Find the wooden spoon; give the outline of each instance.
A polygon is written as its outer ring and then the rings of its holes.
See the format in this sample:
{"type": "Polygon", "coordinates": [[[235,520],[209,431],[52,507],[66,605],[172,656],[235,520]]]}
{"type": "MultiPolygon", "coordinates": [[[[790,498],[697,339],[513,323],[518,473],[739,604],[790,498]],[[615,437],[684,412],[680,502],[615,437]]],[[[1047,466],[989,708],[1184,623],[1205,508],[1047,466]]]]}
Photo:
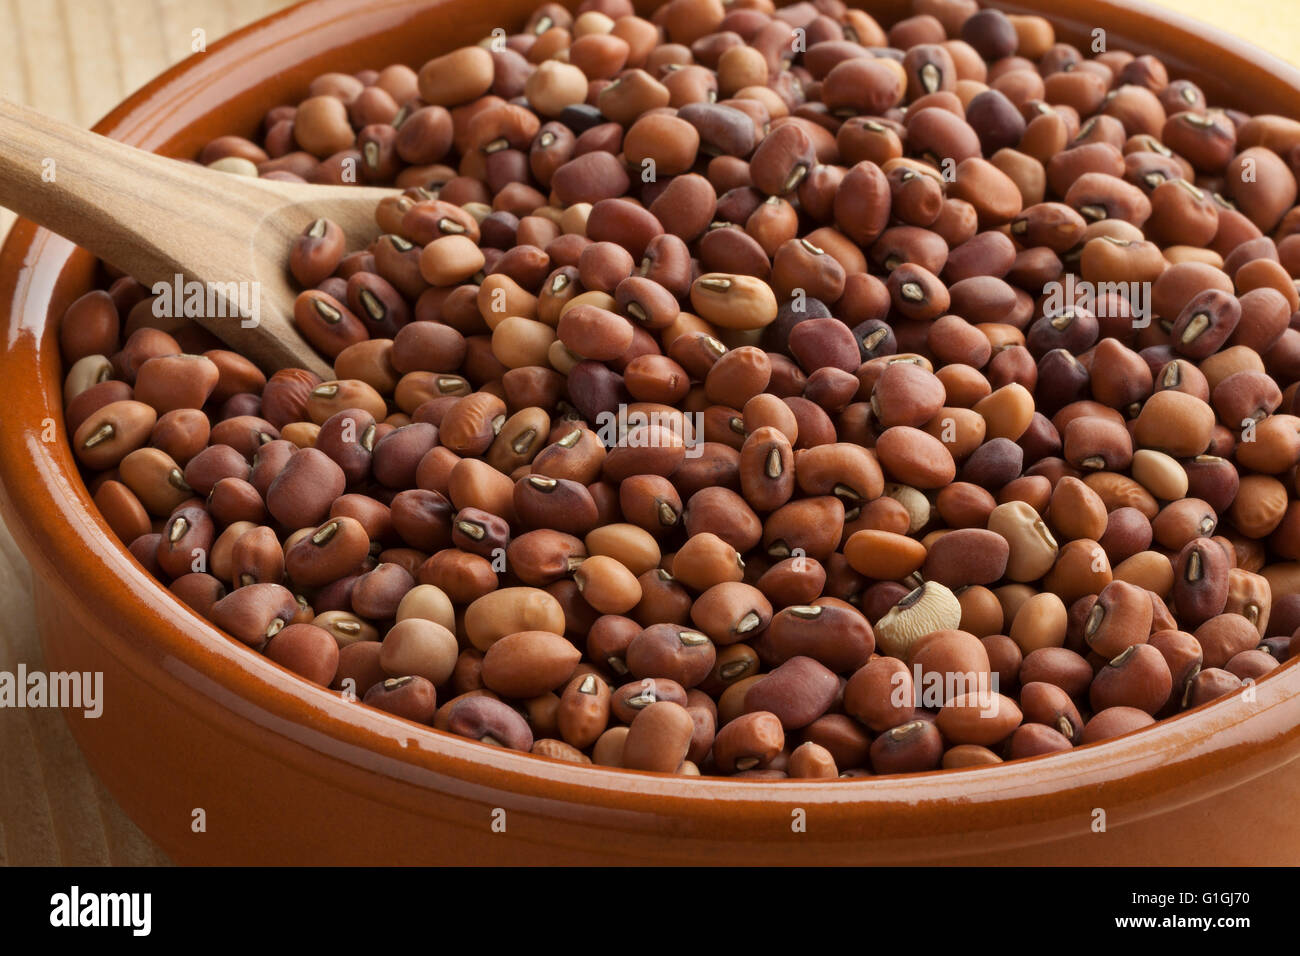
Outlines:
{"type": "Polygon", "coordinates": [[[297,331],[291,319],[297,293],[287,267],[292,240],[317,218],[332,219],[346,234],[350,249],[362,248],[380,232],[373,217],[379,201],[397,191],[356,186],[325,186],[262,180],[221,172],[155,155],[50,118],[0,98],[0,205],[65,237],[151,288],[158,282],[174,288],[177,274],[216,293],[217,315],[196,315],[193,319],[269,373],[285,367],[304,367],[329,380],[334,377],[330,366],[297,331]],[[221,289],[243,289],[245,305],[257,304],[255,320],[242,317],[221,289]],[[228,287],[229,282],[256,284],[228,287]]]}

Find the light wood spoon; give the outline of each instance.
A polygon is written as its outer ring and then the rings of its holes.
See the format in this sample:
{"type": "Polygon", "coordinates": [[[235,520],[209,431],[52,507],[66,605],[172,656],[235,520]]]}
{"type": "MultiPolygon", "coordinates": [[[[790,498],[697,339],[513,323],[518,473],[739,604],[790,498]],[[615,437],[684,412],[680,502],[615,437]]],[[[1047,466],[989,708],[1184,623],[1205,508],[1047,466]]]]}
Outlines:
{"type": "Polygon", "coordinates": [[[334,377],[330,366],[297,331],[291,319],[297,291],[287,267],[292,240],[317,218],[331,219],[345,232],[349,250],[362,249],[380,232],[373,217],[379,200],[398,191],[358,186],[326,186],[263,180],[222,172],[159,156],[49,118],[38,112],[0,98],[0,204],[76,243],[149,287],[161,282],[174,287],[176,274],[218,290],[230,283],[257,283],[243,288],[257,291],[257,321],[242,320],[232,306],[216,309],[230,316],[194,316],[195,320],[268,373],[286,367],[304,367],[329,380],[334,377]]]}

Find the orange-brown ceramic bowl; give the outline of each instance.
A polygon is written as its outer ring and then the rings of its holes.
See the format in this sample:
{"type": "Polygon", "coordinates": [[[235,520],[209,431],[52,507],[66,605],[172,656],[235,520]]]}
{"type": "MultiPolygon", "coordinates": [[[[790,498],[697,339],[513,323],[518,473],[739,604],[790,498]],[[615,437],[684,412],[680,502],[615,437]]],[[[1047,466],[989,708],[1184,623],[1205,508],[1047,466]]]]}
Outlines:
{"type": "MultiPolygon", "coordinates": [[[[48,669],[104,672],[103,717],[67,714],[73,733],[93,767],[129,815],[177,861],[193,863],[828,863],[1211,864],[1294,863],[1300,856],[1300,815],[1288,811],[1300,789],[1300,664],[1291,663],[1260,682],[1253,704],[1234,698],[1206,706],[1134,735],[1075,751],[986,769],[824,783],[769,783],[683,778],[579,767],[486,747],[358,706],[305,682],[212,628],[151,579],[108,532],[76,471],[62,427],[56,319],[91,280],[91,259],[60,238],[20,222],[0,257],[0,307],[7,315],[7,349],[0,361],[6,407],[0,422],[0,473],[5,517],[33,566],[34,598],[48,669]],[[60,425],[54,442],[41,440],[50,420],[60,425]]],[[[312,76],[327,69],[355,70],[400,61],[417,65],[432,54],[522,22],[533,0],[313,0],[241,31],[172,70],[129,99],[96,129],[165,154],[190,155],[216,134],[252,131],[266,108],[301,96],[312,76]]],[[[1181,18],[1126,0],[1032,0],[1003,8],[1051,15],[1061,38],[1086,48],[1093,27],[1106,28],[1111,47],[1160,53],[1174,75],[1195,79],[1215,103],[1300,117],[1300,73],[1256,50],[1181,18]]],[[[906,0],[865,4],[887,25],[905,14],[906,0]]]]}

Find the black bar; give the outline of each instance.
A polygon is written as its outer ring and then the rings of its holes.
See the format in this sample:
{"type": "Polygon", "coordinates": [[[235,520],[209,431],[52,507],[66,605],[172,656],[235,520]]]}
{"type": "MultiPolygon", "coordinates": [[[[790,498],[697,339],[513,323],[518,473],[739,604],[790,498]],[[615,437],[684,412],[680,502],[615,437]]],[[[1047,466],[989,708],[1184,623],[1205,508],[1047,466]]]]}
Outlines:
{"type": "Polygon", "coordinates": [[[1285,932],[1294,871],[1260,869],[1050,868],[1042,869],[786,870],[774,868],[724,874],[702,867],[697,870],[625,869],[608,874],[577,870],[545,875],[518,869],[483,873],[402,869],[0,869],[0,911],[14,940],[34,935],[120,942],[167,941],[241,941],[260,950],[273,940],[331,945],[449,936],[456,928],[499,949],[514,933],[536,945],[537,935],[614,940],[638,928],[660,933],[675,923],[683,933],[717,933],[732,940],[770,934],[812,918],[827,938],[860,936],[865,918],[884,919],[904,934],[1013,940],[1035,929],[1075,939],[1168,936],[1173,942],[1193,933],[1218,944],[1245,939],[1253,931],[1285,932]],[[77,923],[118,915],[117,926],[71,926],[73,886],[77,888],[77,923]]]}

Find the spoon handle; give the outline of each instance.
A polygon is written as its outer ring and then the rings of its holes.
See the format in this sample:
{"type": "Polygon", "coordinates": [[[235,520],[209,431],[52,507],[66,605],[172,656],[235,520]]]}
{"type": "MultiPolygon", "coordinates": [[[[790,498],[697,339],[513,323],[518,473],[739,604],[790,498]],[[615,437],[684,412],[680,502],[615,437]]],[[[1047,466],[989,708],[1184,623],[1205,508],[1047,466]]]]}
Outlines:
{"type": "Polygon", "coordinates": [[[0,98],[0,204],[68,239],[151,288],[166,286],[177,315],[187,315],[268,371],[295,365],[329,378],[330,368],[299,334],[289,318],[294,296],[283,266],[293,232],[302,227],[304,198],[327,199],[334,191],[324,187],[275,188],[291,185],[253,180],[162,157],[73,126],[0,98]],[[204,290],[202,301],[195,298],[196,281],[204,290]],[[184,291],[184,302],[177,302],[177,289],[184,291]],[[251,317],[246,307],[256,303],[251,317]]]}
{"type": "Polygon", "coordinates": [[[228,191],[222,193],[220,175],[195,176],[199,169],[140,150],[49,117],[36,111],[0,98],[0,203],[18,214],[43,225],[146,283],[169,277],[177,270],[181,257],[162,248],[176,245],[176,220],[191,220],[216,206],[224,211],[221,221],[233,229],[254,210],[253,205],[228,191]]]}

